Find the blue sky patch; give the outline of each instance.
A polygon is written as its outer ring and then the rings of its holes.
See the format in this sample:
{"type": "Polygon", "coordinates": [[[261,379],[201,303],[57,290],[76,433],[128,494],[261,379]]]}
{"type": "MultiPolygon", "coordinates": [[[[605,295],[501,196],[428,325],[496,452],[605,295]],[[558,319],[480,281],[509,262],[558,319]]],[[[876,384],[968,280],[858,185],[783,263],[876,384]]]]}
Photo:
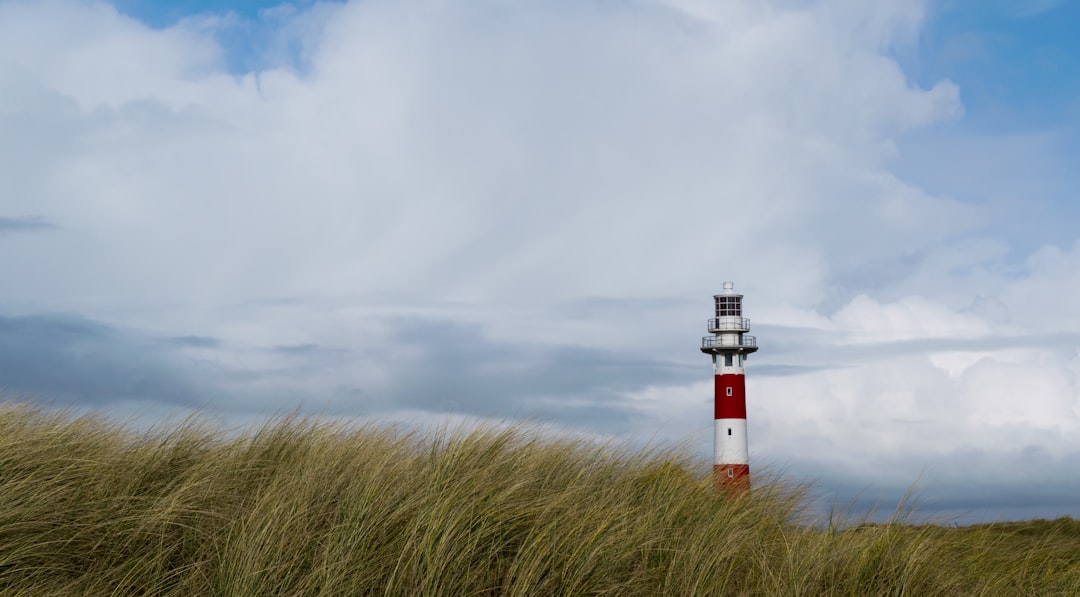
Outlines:
{"type": "Polygon", "coordinates": [[[238,75],[278,67],[285,67],[300,72],[307,70],[300,40],[290,35],[284,24],[288,18],[300,12],[312,9],[317,4],[341,4],[339,0],[281,2],[276,0],[183,0],[172,2],[158,2],[151,0],[116,0],[114,6],[122,13],[155,28],[166,28],[174,25],[183,19],[195,17],[224,17],[215,36],[225,53],[226,66],[230,73],[238,75]]]}

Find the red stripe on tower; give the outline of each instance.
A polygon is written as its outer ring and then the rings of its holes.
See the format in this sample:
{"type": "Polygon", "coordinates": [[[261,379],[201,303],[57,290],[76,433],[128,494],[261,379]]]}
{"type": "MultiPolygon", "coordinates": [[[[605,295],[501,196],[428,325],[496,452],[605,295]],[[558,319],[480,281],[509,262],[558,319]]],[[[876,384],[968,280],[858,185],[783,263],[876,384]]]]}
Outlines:
{"type": "Polygon", "coordinates": [[[745,394],[745,376],[734,374],[716,374],[714,378],[714,394],[715,400],[714,419],[746,419],[745,394]]]}
{"type": "Polygon", "coordinates": [[[701,351],[712,356],[714,375],[714,479],[717,490],[742,492],[749,489],[749,471],[745,392],[745,365],[747,356],[757,350],[756,338],[745,334],[749,331],[749,319],[742,317],[742,295],[735,293],[733,283],[725,281],[722,293],[714,296],[715,317],[708,320],[708,331],[713,335],[702,338],[701,351]]]}

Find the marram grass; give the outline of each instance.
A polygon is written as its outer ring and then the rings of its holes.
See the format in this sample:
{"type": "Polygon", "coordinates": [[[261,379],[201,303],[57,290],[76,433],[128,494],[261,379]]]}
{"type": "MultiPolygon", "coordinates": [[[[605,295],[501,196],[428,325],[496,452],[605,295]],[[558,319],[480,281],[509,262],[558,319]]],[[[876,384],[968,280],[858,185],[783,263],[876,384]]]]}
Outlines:
{"type": "Polygon", "coordinates": [[[736,499],[713,495],[710,481],[687,456],[675,451],[633,452],[568,440],[541,439],[533,430],[514,428],[428,436],[375,427],[351,428],[288,418],[237,437],[195,421],[143,433],[92,417],[77,418],[11,405],[0,408],[0,595],[454,595],[1080,595],[1080,523],[1069,519],[955,528],[897,522],[838,530],[800,523],[803,494],[776,481],[758,486],[749,497],[736,499]]]}

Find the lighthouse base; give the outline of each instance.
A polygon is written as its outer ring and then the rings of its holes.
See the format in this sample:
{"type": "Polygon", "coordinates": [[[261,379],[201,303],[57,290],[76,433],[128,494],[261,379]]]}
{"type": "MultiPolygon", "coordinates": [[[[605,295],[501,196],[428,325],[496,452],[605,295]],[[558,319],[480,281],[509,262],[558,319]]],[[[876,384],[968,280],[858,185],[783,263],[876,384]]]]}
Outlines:
{"type": "Polygon", "coordinates": [[[749,464],[714,464],[713,469],[713,482],[715,490],[719,493],[736,493],[741,494],[746,493],[750,490],[749,468],[749,464]]]}

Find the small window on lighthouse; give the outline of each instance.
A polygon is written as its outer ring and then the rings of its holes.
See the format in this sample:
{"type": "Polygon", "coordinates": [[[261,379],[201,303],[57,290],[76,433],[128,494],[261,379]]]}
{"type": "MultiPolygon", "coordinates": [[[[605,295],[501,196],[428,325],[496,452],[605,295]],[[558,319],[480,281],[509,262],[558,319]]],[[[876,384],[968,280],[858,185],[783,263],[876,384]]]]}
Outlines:
{"type": "Polygon", "coordinates": [[[725,354],[725,366],[729,367],[733,366],[733,355],[729,354],[725,354]]]}
{"type": "Polygon", "coordinates": [[[732,467],[727,470],[728,477],[730,478],[734,476],[732,467]]]}
{"type": "Polygon", "coordinates": [[[727,387],[726,390],[726,394],[727,396],[731,396],[733,395],[733,391],[732,387],[727,387]]]}
{"type": "Polygon", "coordinates": [[[727,430],[727,435],[730,436],[732,435],[732,430],[733,429],[729,428],[727,430]]]}

